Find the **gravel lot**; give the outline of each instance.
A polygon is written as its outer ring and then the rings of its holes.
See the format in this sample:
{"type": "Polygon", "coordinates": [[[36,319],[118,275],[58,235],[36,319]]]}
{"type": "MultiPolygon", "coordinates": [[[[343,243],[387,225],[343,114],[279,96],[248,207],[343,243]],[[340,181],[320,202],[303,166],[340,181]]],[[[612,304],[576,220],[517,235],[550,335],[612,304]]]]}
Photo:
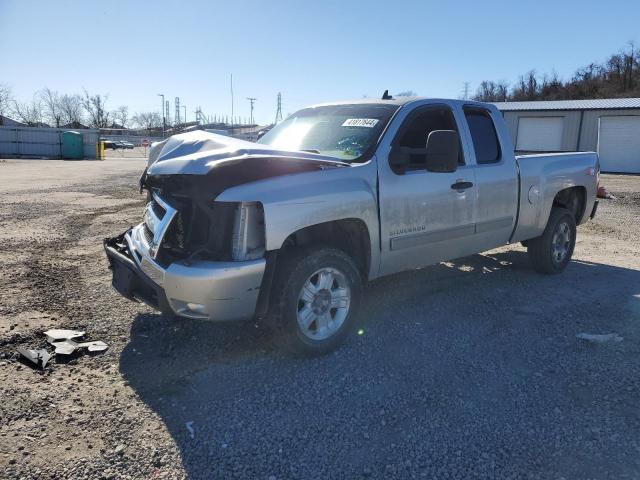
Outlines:
{"type": "Polygon", "coordinates": [[[258,479],[401,478],[640,478],[640,176],[603,176],[603,182],[619,199],[602,201],[596,220],[580,227],[574,260],[561,276],[540,276],[530,269],[524,249],[517,245],[381,280],[367,287],[358,333],[351,336],[344,348],[323,358],[302,361],[279,352],[269,334],[253,323],[221,325],[163,318],[144,306],[125,301],[112,290],[101,241],[140,221],[143,201],[136,188],[144,159],[111,157],[104,162],[4,161],[0,165],[0,476],[4,478],[254,478],[258,479]],[[106,353],[53,363],[42,373],[18,361],[16,346],[44,346],[42,331],[52,327],[80,328],[111,346],[106,353]],[[575,337],[580,333],[618,333],[624,340],[597,345],[575,337]]]}

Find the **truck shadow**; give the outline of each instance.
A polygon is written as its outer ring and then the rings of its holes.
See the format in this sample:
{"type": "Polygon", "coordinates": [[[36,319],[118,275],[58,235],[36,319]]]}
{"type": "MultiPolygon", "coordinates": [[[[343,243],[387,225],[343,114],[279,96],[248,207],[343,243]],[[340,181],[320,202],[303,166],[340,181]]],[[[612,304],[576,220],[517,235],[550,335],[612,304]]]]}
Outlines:
{"type": "MultiPolygon", "coordinates": [[[[621,391],[619,401],[611,401],[612,385],[622,385],[640,366],[637,352],[620,367],[620,349],[636,348],[640,315],[640,271],[574,260],[562,275],[544,276],[532,272],[525,252],[510,251],[475,256],[381,279],[366,288],[357,331],[341,349],[323,358],[296,359],[280,351],[270,333],[252,322],[222,324],[194,321],[177,321],[150,314],[136,317],[131,328],[131,339],[120,357],[120,371],[142,400],[162,418],[180,450],[184,469],[189,478],[266,477],[326,478],[359,476],[366,470],[381,472],[397,467],[396,476],[409,476],[428,456],[436,463],[445,460],[426,447],[436,442],[449,442],[449,449],[467,452],[510,450],[509,467],[524,474],[527,458],[547,458],[556,473],[576,477],[592,476],[603,471],[624,476],[630,463],[623,441],[634,439],[635,409],[630,408],[638,394],[637,388],[621,391]],[[600,453],[591,460],[589,450],[569,439],[559,448],[557,437],[580,429],[585,422],[605,432],[615,426],[617,440],[594,443],[600,453]],[[580,332],[619,333],[626,340],[617,346],[591,345],[574,337],[580,332]],[[483,432],[481,436],[465,436],[453,424],[483,432]],[[569,460],[574,449],[584,448],[578,466],[569,460]],[[325,444],[322,456],[307,446],[325,444]],[[605,365],[593,370],[594,355],[605,365]],[[543,424],[532,436],[531,422],[543,424]],[[564,414],[546,416],[554,407],[564,414]],[[607,395],[606,409],[597,403],[607,395]]],[[[462,455],[457,457],[458,466],[476,471],[483,457],[462,455]]]]}

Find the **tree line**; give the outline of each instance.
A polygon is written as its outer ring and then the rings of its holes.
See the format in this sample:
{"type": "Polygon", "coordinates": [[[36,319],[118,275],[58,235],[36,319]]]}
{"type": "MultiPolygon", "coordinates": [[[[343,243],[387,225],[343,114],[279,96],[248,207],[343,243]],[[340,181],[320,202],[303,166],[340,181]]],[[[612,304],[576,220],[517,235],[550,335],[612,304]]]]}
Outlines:
{"type": "Polygon", "coordinates": [[[589,99],[625,97],[640,97],[640,55],[633,42],[629,42],[627,48],[610,56],[604,63],[592,63],[577,70],[569,80],[564,81],[560,79],[556,73],[546,74],[540,77],[534,69],[519,77],[515,85],[510,85],[505,81],[498,81],[486,80],[481,82],[473,99],[486,102],[589,99]]]}
{"type": "Polygon", "coordinates": [[[140,112],[130,116],[128,106],[122,105],[112,110],[107,108],[108,95],[90,93],[85,89],[82,94],[64,94],[46,87],[35,94],[31,101],[19,101],[13,97],[11,89],[8,85],[0,84],[0,125],[2,125],[2,117],[7,117],[29,126],[49,126],[58,128],[65,126],[77,128],[83,125],[94,128],[112,128],[117,127],[124,128],[137,127],[148,130],[162,127],[162,117],[156,112],[140,112]]]}

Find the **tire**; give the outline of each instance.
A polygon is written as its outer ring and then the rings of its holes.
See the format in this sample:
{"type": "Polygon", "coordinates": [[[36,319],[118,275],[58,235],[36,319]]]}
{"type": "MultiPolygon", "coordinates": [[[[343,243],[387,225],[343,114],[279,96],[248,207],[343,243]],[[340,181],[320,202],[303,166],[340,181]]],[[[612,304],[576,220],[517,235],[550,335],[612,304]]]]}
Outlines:
{"type": "Polygon", "coordinates": [[[528,252],[533,268],[540,273],[551,274],[556,274],[562,272],[570,261],[574,250],[576,238],[576,229],[575,218],[569,210],[559,207],[553,207],[546,227],[542,235],[527,242],[528,252]]]}
{"type": "Polygon", "coordinates": [[[305,356],[323,355],[333,350],[342,343],[354,324],[361,295],[362,283],[360,274],[353,260],[341,250],[322,246],[316,246],[288,252],[285,258],[279,261],[275,278],[270,322],[277,332],[277,338],[283,346],[295,354],[305,356]]]}

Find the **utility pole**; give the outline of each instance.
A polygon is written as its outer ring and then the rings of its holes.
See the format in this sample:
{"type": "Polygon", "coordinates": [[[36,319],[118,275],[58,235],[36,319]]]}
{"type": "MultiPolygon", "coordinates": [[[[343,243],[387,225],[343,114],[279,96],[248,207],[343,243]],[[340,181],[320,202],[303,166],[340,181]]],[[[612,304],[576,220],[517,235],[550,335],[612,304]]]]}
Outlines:
{"type": "Polygon", "coordinates": [[[164,140],[165,134],[166,125],[165,112],[165,106],[164,94],[157,94],[157,95],[162,97],[161,100],[161,110],[163,122],[162,133],[162,137],[164,140]]]}
{"type": "Polygon", "coordinates": [[[167,124],[169,124],[169,126],[171,122],[170,119],[170,105],[169,100],[166,100],[166,114],[167,124]]]}
{"type": "Polygon", "coordinates": [[[233,131],[233,127],[234,107],[234,101],[233,80],[233,74],[231,74],[230,79],[230,83],[231,103],[231,131],[233,131]]]}
{"type": "Polygon", "coordinates": [[[180,114],[181,116],[180,107],[180,101],[179,97],[175,97],[174,103],[175,111],[175,123],[177,127],[181,122],[180,121],[180,114]]]}
{"type": "Polygon", "coordinates": [[[182,107],[184,110],[184,122],[186,126],[187,120],[187,108],[184,104],[182,107]]]}
{"type": "Polygon", "coordinates": [[[247,100],[249,100],[250,104],[250,115],[249,124],[252,125],[254,124],[254,114],[253,116],[254,108],[254,104],[257,99],[258,98],[248,97],[247,96],[247,100]]]}
{"type": "Polygon", "coordinates": [[[278,124],[283,119],[282,116],[282,97],[281,92],[278,92],[277,97],[277,109],[274,124],[278,124]]]}

